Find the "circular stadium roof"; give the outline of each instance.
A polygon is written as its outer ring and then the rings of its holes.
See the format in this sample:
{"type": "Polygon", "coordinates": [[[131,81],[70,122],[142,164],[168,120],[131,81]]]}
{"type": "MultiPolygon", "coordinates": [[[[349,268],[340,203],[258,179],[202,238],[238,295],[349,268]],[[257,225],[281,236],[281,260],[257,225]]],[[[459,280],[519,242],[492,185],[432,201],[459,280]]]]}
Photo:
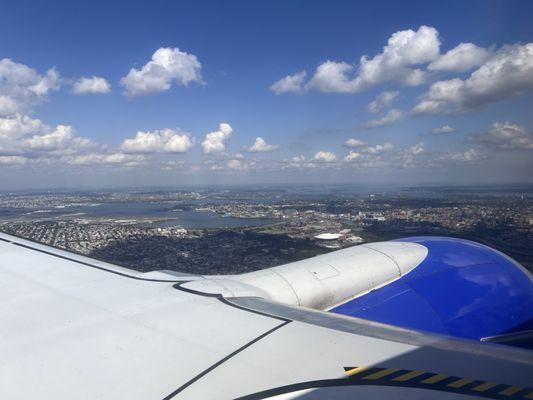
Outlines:
{"type": "Polygon", "coordinates": [[[340,234],[330,233],[324,233],[315,236],[315,239],[322,240],[335,240],[340,238],[341,236],[340,234]]]}

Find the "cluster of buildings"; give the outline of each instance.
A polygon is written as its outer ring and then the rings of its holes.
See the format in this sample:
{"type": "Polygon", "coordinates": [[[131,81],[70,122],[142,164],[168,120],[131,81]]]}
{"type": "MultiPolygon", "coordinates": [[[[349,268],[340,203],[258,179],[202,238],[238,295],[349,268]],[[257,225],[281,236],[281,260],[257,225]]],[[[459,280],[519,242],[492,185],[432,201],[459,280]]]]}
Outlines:
{"type": "Polygon", "coordinates": [[[280,199],[276,202],[261,202],[262,197],[255,199],[235,199],[229,192],[212,196],[197,192],[127,193],[114,193],[73,195],[67,194],[16,195],[0,195],[0,230],[80,253],[99,257],[108,261],[130,264],[142,270],[170,268],[185,271],[201,270],[206,273],[232,272],[236,267],[241,272],[255,268],[279,264],[368,241],[384,240],[396,237],[425,234],[467,237],[490,245],[533,267],[533,200],[522,197],[495,198],[489,197],[463,198],[459,196],[444,199],[406,198],[399,196],[356,196],[343,198],[297,199],[280,199]],[[43,207],[57,208],[102,202],[122,202],[127,201],[150,202],[168,207],[187,207],[216,213],[223,216],[251,219],[271,219],[268,224],[256,227],[224,229],[196,229],[143,227],[139,218],[118,220],[113,218],[83,219],[73,213],[47,219],[38,213],[43,207]],[[20,219],[11,217],[2,221],[2,213],[23,208],[20,219]]]}
{"type": "Polygon", "coordinates": [[[240,203],[236,202],[237,203],[225,204],[208,204],[196,207],[195,208],[196,211],[202,211],[213,212],[226,217],[251,219],[255,218],[264,219],[282,219],[290,217],[291,213],[280,207],[275,205],[255,204],[240,203]]]}
{"type": "Polygon", "coordinates": [[[182,228],[143,228],[132,225],[113,223],[90,223],[73,220],[71,221],[48,221],[30,222],[0,223],[0,230],[18,236],[26,238],[48,245],[87,255],[96,250],[108,246],[112,243],[120,243],[127,240],[144,239],[150,237],[188,238],[193,239],[199,236],[202,232],[190,232],[182,228]]]}
{"type": "Polygon", "coordinates": [[[71,206],[76,206],[91,205],[103,203],[146,202],[157,202],[162,203],[166,202],[191,201],[202,199],[206,196],[196,191],[158,192],[114,191],[107,191],[103,192],[51,192],[25,193],[0,193],[0,208],[32,209],[55,208],[63,208],[71,206]]]}
{"type": "Polygon", "coordinates": [[[146,271],[167,269],[196,274],[226,274],[247,272],[263,268],[270,267],[310,257],[326,251],[311,241],[291,238],[283,235],[266,235],[253,232],[245,229],[187,230],[180,228],[142,228],[127,224],[123,225],[112,223],[79,223],[75,221],[42,221],[31,223],[25,222],[0,224],[0,230],[10,234],[23,237],[49,245],[141,271],[146,271]]]}

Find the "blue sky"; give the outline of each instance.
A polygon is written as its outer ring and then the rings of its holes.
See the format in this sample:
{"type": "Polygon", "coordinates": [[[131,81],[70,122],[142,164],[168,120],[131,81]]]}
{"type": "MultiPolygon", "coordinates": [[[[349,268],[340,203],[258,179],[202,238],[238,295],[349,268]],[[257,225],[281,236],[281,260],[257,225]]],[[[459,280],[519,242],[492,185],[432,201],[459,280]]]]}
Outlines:
{"type": "Polygon", "coordinates": [[[414,2],[285,1],[259,2],[74,2],[4,1],[0,18],[0,185],[4,188],[258,182],[394,182],[417,183],[531,182],[533,139],[533,117],[530,113],[533,87],[533,30],[530,19],[533,3],[524,1],[414,2]]]}

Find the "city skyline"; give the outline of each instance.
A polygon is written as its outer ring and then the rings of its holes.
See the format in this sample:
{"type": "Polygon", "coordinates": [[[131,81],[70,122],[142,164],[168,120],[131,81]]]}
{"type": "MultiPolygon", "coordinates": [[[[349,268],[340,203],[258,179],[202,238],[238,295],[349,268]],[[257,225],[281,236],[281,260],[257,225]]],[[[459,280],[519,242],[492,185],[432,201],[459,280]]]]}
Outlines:
{"type": "Polygon", "coordinates": [[[268,3],[227,2],[130,4],[126,9],[117,4],[92,3],[90,8],[58,1],[48,5],[22,1],[6,5],[0,22],[0,106],[0,184],[3,189],[208,184],[319,182],[472,183],[533,182],[530,172],[533,167],[533,117],[529,111],[533,94],[533,32],[528,19],[533,7],[525,2],[505,1],[433,4],[423,2],[358,4],[347,2],[278,2],[268,3]]]}

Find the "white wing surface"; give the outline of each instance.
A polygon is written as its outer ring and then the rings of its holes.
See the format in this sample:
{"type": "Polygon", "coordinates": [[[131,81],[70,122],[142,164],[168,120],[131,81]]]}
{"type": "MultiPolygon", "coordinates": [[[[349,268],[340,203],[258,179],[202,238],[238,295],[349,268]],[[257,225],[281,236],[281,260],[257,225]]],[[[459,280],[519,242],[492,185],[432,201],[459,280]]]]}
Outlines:
{"type": "Polygon", "coordinates": [[[220,293],[197,290],[210,278],[160,272],[140,273],[0,233],[0,399],[154,399],[356,399],[371,399],[484,398],[532,398],[533,357],[531,352],[492,344],[481,344],[421,333],[273,301],[267,283],[257,293],[269,292],[268,296],[225,297],[220,293]]]}

